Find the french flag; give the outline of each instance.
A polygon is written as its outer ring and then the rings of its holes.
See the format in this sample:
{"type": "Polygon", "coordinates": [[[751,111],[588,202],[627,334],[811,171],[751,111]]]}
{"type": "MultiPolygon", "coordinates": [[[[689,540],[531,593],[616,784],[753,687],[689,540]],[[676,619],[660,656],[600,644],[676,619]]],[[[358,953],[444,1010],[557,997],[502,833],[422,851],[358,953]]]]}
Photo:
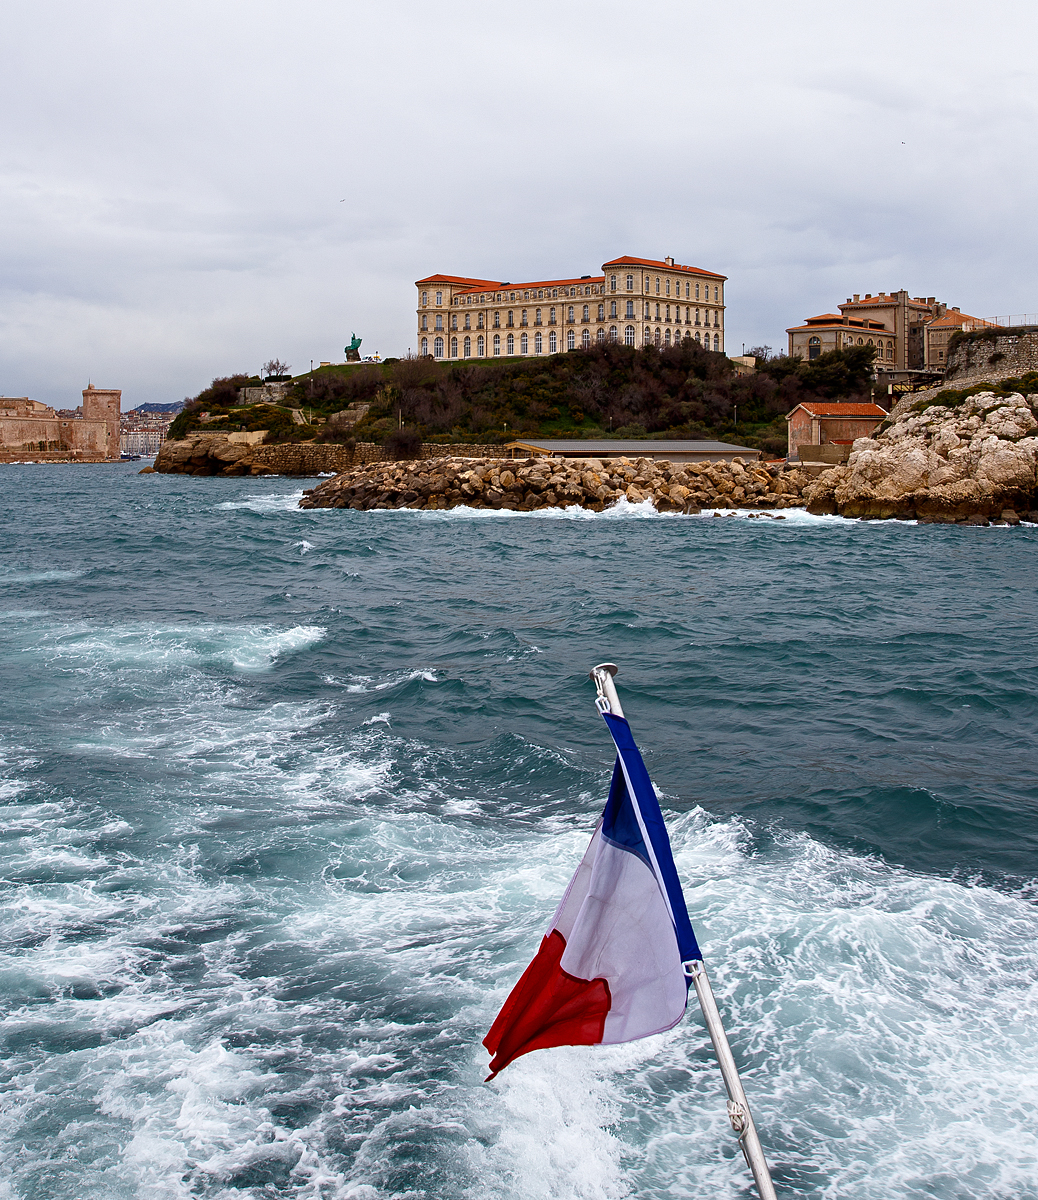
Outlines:
{"type": "Polygon", "coordinates": [[[686,965],[702,957],[689,919],[659,802],[626,718],[602,712],[618,752],[608,799],[588,848],[565,893],[537,953],[513,989],[483,1042],[492,1057],[490,1080],[518,1056],[540,1048],[564,1045],[618,1044],[668,1030],[679,1022],[685,1011],[690,980],[686,965]]]}

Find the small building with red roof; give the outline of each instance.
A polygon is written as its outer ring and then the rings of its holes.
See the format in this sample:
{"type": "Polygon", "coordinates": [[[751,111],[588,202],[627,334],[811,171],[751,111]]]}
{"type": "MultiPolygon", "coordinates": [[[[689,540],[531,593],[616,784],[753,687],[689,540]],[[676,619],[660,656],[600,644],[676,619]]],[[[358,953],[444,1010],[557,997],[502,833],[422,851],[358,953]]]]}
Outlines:
{"type": "Polygon", "coordinates": [[[418,280],[417,339],[419,353],[439,359],[485,358],[544,355],[612,342],[664,348],[690,339],[713,351],[724,352],[725,275],[676,262],[670,257],[659,260],[622,255],[603,264],[601,274],[514,283],[437,273],[418,280]]]}
{"type": "Polygon", "coordinates": [[[884,409],[871,402],[806,401],[797,405],[786,417],[788,425],[788,455],[792,458],[800,457],[799,446],[829,446],[849,448],[856,438],[869,437],[888,415],[884,409]]]}

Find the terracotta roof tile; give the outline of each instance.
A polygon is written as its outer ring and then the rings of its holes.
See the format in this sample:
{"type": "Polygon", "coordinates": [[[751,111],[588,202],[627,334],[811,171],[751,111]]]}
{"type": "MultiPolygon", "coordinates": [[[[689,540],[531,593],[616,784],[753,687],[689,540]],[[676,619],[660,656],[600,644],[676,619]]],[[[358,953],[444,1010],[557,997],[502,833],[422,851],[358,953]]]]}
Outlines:
{"type": "Polygon", "coordinates": [[[590,276],[578,278],[546,280],[517,283],[501,284],[483,284],[469,288],[456,289],[456,294],[465,294],[476,292],[506,290],[510,291],[537,288],[603,283],[605,276],[590,276]]]}
{"type": "Polygon", "coordinates": [[[888,415],[886,411],[874,403],[826,402],[802,402],[795,407],[806,409],[812,416],[821,417],[876,417],[882,419],[888,415]]]}
{"type": "Polygon", "coordinates": [[[700,268],[678,264],[669,264],[664,261],[628,256],[622,256],[603,263],[603,267],[623,265],[639,265],[667,271],[675,271],[707,276],[721,280],[727,280],[726,276],[700,268]]]}

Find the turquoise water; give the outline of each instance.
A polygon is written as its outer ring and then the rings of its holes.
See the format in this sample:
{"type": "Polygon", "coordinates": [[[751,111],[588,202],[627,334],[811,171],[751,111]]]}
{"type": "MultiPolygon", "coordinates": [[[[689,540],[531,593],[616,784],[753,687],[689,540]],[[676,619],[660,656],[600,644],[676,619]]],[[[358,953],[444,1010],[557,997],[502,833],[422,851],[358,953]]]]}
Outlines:
{"type": "Polygon", "coordinates": [[[2,832],[0,1198],[391,1198],[737,1198],[750,1195],[698,1014],[667,1034],[618,1048],[570,1048],[527,1055],[487,1086],[481,1037],[537,944],[602,806],[612,759],[586,670],[616,660],[624,704],[662,798],[692,914],[782,1196],[842,1199],[1038,1197],[1038,965],[1035,629],[1038,529],[920,527],[791,515],[788,521],[655,515],[641,507],[601,515],[297,511],[298,482],[138,476],[134,467],[7,467],[0,474],[6,533],[0,568],[0,729],[2,832]]]}

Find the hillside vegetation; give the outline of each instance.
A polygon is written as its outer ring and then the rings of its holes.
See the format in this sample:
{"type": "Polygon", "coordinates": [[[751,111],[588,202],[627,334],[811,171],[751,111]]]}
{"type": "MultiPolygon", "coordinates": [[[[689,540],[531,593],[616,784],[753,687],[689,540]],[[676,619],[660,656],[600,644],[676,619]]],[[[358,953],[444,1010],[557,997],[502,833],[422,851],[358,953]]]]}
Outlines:
{"type": "Polygon", "coordinates": [[[584,438],[711,438],[736,441],[782,455],[786,447],[785,414],[801,400],[868,396],[873,347],[862,347],[823,355],[809,363],[791,357],[757,358],[757,373],[738,377],[728,357],[686,342],[673,348],[636,348],[615,344],[537,358],[436,362],[427,358],[409,358],[378,363],[324,368],[296,379],[281,406],[237,407],[239,387],[257,383],[243,375],[220,378],[188,404],[169,432],[174,438],[200,426],[201,411],[224,418],[207,428],[270,428],[270,440],[343,439],[334,417],[322,426],[293,424],[289,408],[300,408],[316,422],[359,402],[371,407],[348,434],[358,440],[382,442],[403,424],[424,440],[444,442],[501,442],[524,436],[584,438]]]}

